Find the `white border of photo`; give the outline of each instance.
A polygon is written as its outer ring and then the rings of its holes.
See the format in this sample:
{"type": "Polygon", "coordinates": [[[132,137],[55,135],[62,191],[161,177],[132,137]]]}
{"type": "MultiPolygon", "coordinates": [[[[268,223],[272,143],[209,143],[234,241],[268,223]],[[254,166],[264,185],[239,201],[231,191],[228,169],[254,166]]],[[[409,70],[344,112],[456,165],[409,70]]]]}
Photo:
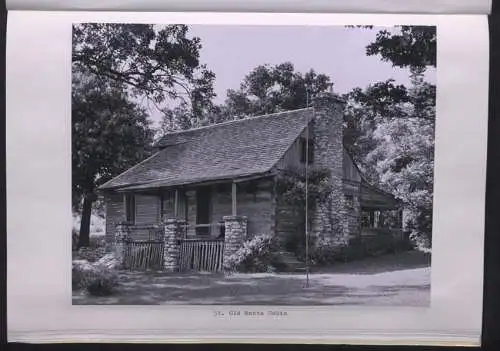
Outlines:
{"type": "MultiPolygon", "coordinates": [[[[7,33],[7,165],[8,341],[45,342],[65,341],[232,342],[418,344],[447,344],[478,345],[481,332],[483,281],[483,250],[488,98],[488,28],[486,16],[349,15],[307,14],[137,13],[43,12],[14,11],[9,13],[7,33]],[[286,307],[287,316],[215,317],[214,310],[231,311],[231,306],[72,306],[71,295],[71,132],[71,32],[73,22],[104,22],[285,25],[341,25],[354,24],[393,25],[406,24],[437,25],[438,43],[436,147],[431,300],[431,307],[286,307]]],[[[254,306],[245,309],[249,311],[268,310],[264,307],[254,306]]]]}
{"type": "Polygon", "coordinates": [[[171,12],[184,11],[238,12],[253,12],[326,13],[402,13],[421,14],[426,13],[431,14],[489,14],[491,10],[492,0],[382,0],[310,0],[306,1],[300,0],[195,0],[70,0],[63,1],[56,0],[6,0],[7,10],[35,10],[66,11],[70,10],[87,11],[99,10],[104,11],[167,11],[171,12]]]}

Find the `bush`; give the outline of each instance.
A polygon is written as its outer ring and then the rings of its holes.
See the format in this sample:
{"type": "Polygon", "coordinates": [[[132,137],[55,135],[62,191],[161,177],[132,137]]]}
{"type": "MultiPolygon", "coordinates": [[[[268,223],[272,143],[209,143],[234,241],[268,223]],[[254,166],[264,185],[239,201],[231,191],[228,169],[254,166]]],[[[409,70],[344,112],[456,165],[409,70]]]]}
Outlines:
{"type": "Polygon", "coordinates": [[[89,238],[89,248],[100,248],[105,247],[106,243],[104,235],[91,235],[89,238]]]}
{"type": "Polygon", "coordinates": [[[339,260],[340,248],[338,244],[329,238],[315,238],[311,246],[311,251],[310,255],[312,263],[315,264],[322,265],[331,264],[339,260]]]}
{"type": "Polygon", "coordinates": [[[99,247],[95,248],[87,247],[83,247],[78,250],[77,257],[80,259],[85,260],[92,263],[97,261],[101,258],[106,254],[106,250],[105,247],[99,247]]]}
{"type": "Polygon", "coordinates": [[[93,268],[91,264],[86,260],[74,260],[72,264],[72,289],[84,289],[87,284],[87,280],[90,275],[90,272],[93,268]]]}
{"type": "Polygon", "coordinates": [[[91,270],[89,276],[85,280],[85,289],[90,295],[97,296],[104,296],[113,294],[113,293],[118,285],[118,275],[116,271],[102,266],[98,266],[91,270]]]}
{"type": "Polygon", "coordinates": [[[261,234],[245,242],[241,248],[239,249],[224,262],[224,269],[227,271],[250,272],[271,272],[275,270],[271,262],[273,261],[273,248],[274,244],[272,235],[261,234]]]}

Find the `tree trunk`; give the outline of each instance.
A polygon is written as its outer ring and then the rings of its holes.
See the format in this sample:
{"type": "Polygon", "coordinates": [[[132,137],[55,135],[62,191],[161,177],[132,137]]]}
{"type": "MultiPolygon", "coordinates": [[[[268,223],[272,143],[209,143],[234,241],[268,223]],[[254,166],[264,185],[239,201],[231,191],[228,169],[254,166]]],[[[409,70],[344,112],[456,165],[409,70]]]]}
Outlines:
{"type": "Polygon", "coordinates": [[[83,206],[81,220],[79,235],[78,248],[83,247],[88,247],[89,245],[90,224],[91,218],[92,203],[95,201],[96,197],[94,194],[90,194],[84,196],[83,206]]]}

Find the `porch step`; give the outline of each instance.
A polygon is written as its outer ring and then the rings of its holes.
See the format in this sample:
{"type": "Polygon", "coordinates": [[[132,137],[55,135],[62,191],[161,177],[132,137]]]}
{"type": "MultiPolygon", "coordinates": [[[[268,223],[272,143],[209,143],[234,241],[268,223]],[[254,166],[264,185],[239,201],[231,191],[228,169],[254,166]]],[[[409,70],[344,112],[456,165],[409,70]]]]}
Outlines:
{"type": "Polygon", "coordinates": [[[280,271],[289,272],[305,272],[306,268],[305,263],[299,260],[293,253],[285,251],[276,252],[277,256],[277,260],[280,266],[279,269],[280,271]]]}

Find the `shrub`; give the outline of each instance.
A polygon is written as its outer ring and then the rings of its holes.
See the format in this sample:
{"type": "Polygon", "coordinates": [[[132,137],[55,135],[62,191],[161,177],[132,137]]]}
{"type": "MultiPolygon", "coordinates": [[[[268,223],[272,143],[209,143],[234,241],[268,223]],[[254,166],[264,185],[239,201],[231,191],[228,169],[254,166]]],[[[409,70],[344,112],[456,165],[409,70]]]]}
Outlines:
{"type": "Polygon", "coordinates": [[[92,248],[101,248],[105,246],[106,244],[104,235],[91,235],[89,238],[89,247],[92,248]]]}
{"type": "Polygon", "coordinates": [[[98,266],[91,270],[85,280],[85,289],[90,295],[97,296],[104,296],[113,294],[113,293],[118,285],[118,275],[116,271],[103,266],[98,266]]]}
{"type": "Polygon", "coordinates": [[[273,259],[272,253],[274,244],[272,235],[262,234],[256,236],[251,239],[246,241],[241,248],[237,250],[234,254],[224,261],[224,269],[227,271],[252,272],[267,272],[274,271],[274,268],[271,263],[273,259]]]}
{"type": "Polygon", "coordinates": [[[105,247],[99,247],[95,248],[87,247],[83,247],[78,250],[78,252],[77,257],[80,259],[85,260],[92,263],[97,261],[101,258],[106,254],[106,250],[105,247]]]}
{"type": "Polygon", "coordinates": [[[89,262],[85,260],[74,260],[72,263],[72,289],[84,289],[87,284],[87,280],[90,275],[90,272],[93,268],[89,262]]]}
{"type": "Polygon", "coordinates": [[[313,264],[324,265],[333,263],[339,259],[340,250],[339,245],[329,238],[315,238],[311,246],[311,252],[310,256],[313,264]]]}

